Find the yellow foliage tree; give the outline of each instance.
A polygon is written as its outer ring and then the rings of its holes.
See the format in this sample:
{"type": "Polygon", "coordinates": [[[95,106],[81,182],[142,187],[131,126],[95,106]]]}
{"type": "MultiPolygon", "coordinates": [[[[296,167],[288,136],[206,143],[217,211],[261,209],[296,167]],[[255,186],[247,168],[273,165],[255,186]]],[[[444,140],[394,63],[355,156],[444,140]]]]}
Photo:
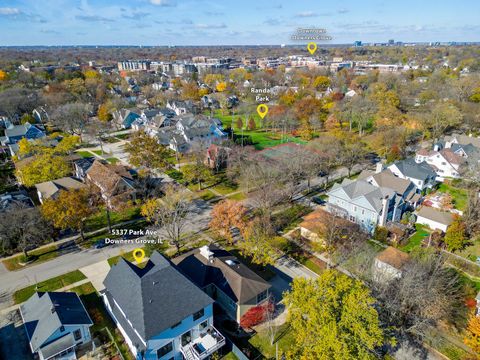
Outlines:
{"type": "Polygon", "coordinates": [[[468,324],[467,327],[467,335],[464,340],[464,343],[468,346],[474,351],[478,354],[480,354],[480,318],[476,316],[473,315],[470,319],[468,324]]]}
{"type": "Polygon", "coordinates": [[[227,87],[227,86],[226,82],[219,82],[216,86],[216,90],[219,92],[224,92],[227,87]]]}
{"type": "Polygon", "coordinates": [[[7,75],[5,71],[1,70],[0,71],[0,81],[2,81],[6,79],[7,75]]]}

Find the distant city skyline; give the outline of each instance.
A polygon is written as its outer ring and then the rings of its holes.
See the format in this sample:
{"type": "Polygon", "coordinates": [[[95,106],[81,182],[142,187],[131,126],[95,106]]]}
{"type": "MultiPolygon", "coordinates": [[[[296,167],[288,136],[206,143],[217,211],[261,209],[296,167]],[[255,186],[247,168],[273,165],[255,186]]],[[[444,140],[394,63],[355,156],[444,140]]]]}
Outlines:
{"type": "Polygon", "coordinates": [[[298,28],[324,28],[333,39],[323,44],[337,44],[352,43],[357,40],[364,42],[386,42],[390,39],[405,42],[475,42],[480,40],[480,2],[461,0],[454,2],[443,0],[412,1],[406,0],[400,3],[370,0],[362,2],[345,0],[340,3],[330,2],[323,4],[312,0],[278,1],[265,2],[249,0],[240,1],[182,0],[5,0],[0,2],[0,46],[45,45],[196,45],[262,45],[307,43],[289,40],[298,28]]]}

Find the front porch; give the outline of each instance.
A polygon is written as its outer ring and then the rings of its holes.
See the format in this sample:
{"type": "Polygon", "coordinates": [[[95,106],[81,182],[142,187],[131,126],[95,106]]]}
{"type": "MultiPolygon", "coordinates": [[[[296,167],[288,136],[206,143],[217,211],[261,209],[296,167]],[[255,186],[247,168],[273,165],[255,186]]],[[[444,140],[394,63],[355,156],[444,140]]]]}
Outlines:
{"type": "Polygon", "coordinates": [[[202,360],[206,358],[225,345],[225,339],[223,335],[213,326],[209,326],[197,334],[198,336],[185,345],[180,348],[180,350],[185,360],[202,360]]]}

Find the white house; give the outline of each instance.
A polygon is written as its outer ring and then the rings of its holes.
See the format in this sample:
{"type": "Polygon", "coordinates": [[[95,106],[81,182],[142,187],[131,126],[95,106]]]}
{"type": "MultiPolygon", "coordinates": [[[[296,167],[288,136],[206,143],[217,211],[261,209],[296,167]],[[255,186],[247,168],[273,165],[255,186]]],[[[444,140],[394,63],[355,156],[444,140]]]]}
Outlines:
{"type": "Polygon", "coordinates": [[[416,187],[421,191],[428,188],[432,188],[436,183],[436,179],[437,175],[433,168],[428,164],[424,162],[418,163],[414,159],[411,158],[395,162],[387,167],[394,175],[403,179],[407,179],[413,182],[416,187]]]}
{"type": "Polygon", "coordinates": [[[452,213],[448,212],[441,211],[430,207],[423,206],[422,208],[418,210],[417,215],[417,219],[416,223],[428,226],[433,230],[439,230],[443,232],[446,232],[448,228],[454,219],[454,215],[452,213]]]}
{"type": "MultiPolygon", "coordinates": [[[[75,352],[76,348],[82,344],[87,344],[91,342],[90,328],[93,324],[86,310],[77,294],[73,292],[37,292],[20,307],[20,311],[31,350],[33,354],[37,354],[40,360],[55,360],[59,359],[66,360],[72,360],[77,359],[75,352]]],[[[11,359],[15,358],[13,353],[11,359]]]]}
{"type": "Polygon", "coordinates": [[[450,149],[435,150],[439,148],[435,147],[435,149],[431,151],[424,149],[419,150],[416,154],[415,158],[415,162],[419,164],[425,162],[433,168],[437,175],[437,180],[442,181],[446,178],[460,178],[461,166],[466,162],[465,158],[455,153],[450,149]]]}

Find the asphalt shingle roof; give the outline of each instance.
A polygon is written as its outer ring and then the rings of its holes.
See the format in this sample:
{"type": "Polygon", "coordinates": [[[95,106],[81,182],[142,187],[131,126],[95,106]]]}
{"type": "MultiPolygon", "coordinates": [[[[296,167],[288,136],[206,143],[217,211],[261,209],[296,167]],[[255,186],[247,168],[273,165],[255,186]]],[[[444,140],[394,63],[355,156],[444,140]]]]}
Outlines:
{"type": "Polygon", "coordinates": [[[432,167],[428,164],[424,162],[420,163],[416,163],[413,158],[409,158],[404,160],[398,161],[394,163],[401,172],[407,177],[415,179],[424,180],[428,178],[435,178],[436,174],[432,167]]]}
{"type": "Polygon", "coordinates": [[[143,269],[121,258],[118,264],[113,266],[104,281],[107,297],[113,298],[131,323],[125,330],[135,339],[139,337],[133,331],[132,326],[145,341],[150,339],[189,316],[213,303],[213,300],[177,270],[172,263],[155,251],[146,265],[143,269]]]}

